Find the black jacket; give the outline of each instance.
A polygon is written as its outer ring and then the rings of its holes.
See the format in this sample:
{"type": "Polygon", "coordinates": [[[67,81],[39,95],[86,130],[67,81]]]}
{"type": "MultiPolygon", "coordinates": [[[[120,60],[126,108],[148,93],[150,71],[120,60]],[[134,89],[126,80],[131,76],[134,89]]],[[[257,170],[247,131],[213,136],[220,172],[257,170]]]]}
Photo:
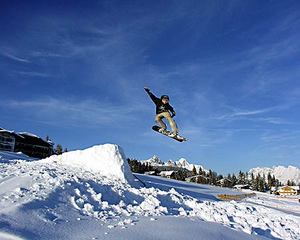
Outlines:
{"type": "Polygon", "coordinates": [[[156,107],[156,114],[158,114],[164,112],[171,112],[174,117],[175,113],[175,112],[173,108],[169,103],[165,104],[163,103],[161,99],[156,97],[153,93],[150,92],[150,90],[145,90],[148,94],[154,103],[155,103],[156,107]]]}

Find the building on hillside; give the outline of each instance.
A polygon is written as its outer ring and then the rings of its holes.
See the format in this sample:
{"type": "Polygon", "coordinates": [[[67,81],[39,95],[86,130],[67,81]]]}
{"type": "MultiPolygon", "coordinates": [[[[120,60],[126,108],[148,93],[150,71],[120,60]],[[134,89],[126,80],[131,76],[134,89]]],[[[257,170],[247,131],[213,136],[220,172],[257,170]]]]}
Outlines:
{"type": "Polygon", "coordinates": [[[291,195],[295,195],[300,194],[299,190],[299,186],[282,186],[284,187],[279,187],[277,191],[276,190],[276,194],[281,195],[286,195],[284,196],[291,195]]]}
{"type": "Polygon", "coordinates": [[[189,177],[185,178],[185,181],[190,182],[198,182],[201,181],[199,182],[204,181],[207,179],[208,179],[208,178],[202,175],[196,175],[189,177]]]}
{"type": "Polygon", "coordinates": [[[227,187],[231,185],[232,183],[232,181],[227,178],[222,178],[224,179],[221,179],[217,181],[217,185],[223,187],[227,187]]]}
{"type": "Polygon", "coordinates": [[[15,135],[16,135],[13,131],[9,131],[5,129],[1,128],[0,129],[0,151],[14,151],[15,147],[15,135]]]}
{"type": "Polygon", "coordinates": [[[159,174],[160,176],[168,178],[174,178],[175,174],[175,171],[161,171],[159,174]]]}
{"type": "Polygon", "coordinates": [[[233,188],[239,190],[246,189],[250,189],[250,186],[247,184],[239,184],[241,185],[237,185],[233,186],[233,188]]]}
{"type": "Polygon", "coordinates": [[[143,174],[148,175],[156,175],[156,172],[154,171],[147,171],[143,174]]]}
{"type": "Polygon", "coordinates": [[[35,135],[30,133],[23,132],[17,133],[13,131],[6,130],[1,128],[0,131],[0,150],[5,151],[21,152],[31,157],[42,158],[48,157],[54,153],[53,148],[53,143],[44,140],[38,136],[35,135]]]}
{"type": "Polygon", "coordinates": [[[270,194],[277,194],[278,188],[274,186],[272,186],[270,190],[270,194]]]}

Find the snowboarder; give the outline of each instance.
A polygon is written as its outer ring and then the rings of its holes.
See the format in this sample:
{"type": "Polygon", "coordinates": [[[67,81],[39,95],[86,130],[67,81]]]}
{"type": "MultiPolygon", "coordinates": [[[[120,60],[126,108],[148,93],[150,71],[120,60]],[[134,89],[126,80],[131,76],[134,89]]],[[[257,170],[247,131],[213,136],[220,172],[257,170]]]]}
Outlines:
{"type": "Polygon", "coordinates": [[[169,96],[165,95],[162,95],[161,98],[157,98],[150,90],[148,87],[144,87],[145,90],[148,94],[156,106],[156,115],[155,120],[159,125],[160,127],[158,131],[163,134],[173,138],[177,136],[178,132],[178,129],[176,123],[173,118],[176,114],[176,113],[173,108],[169,103],[169,96]],[[166,133],[168,133],[166,124],[161,120],[164,118],[166,118],[170,125],[172,130],[173,131],[168,134],[166,133]]]}

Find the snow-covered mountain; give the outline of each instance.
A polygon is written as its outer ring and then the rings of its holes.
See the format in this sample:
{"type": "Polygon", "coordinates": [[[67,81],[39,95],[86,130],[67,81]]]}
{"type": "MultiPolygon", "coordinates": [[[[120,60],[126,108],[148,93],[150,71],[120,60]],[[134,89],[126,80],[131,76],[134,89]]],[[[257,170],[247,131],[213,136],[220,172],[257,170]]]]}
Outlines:
{"type": "Polygon", "coordinates": [[[165,166],[176,167],[177,167],[177,166],[176,162],[170,159],[171,160],[168,160],[165,164],[165,166]]]}
{"type": "Polygon", "coordinates": [[[141,160],[140,162],[146,164],[146,163],[150,165],[151,166],[161,166],[165,164],[160,160],[160,158],[155,155],[149,159],[145,160],[141,160]]]}
{"type": "MultiPolygon", "coordinates": [[[[168,239],[181,240],[187,237],[191,240],[202,238],[207,240],[270,239],[283,239],[292,240],[300,238],[300,209],[297,202],[292,202],[270,199],[269,195],[257,198],[252,198],[244,202],[228,202],[218,201],[217,194],[235,194],[240,193],[229,189],[205,185],[188,183],[152,176],[132,174],[123,151],[119,146],[110,144],[96,146],[83,150],[74,151],[52,156],[46,159],[33,161],[22,154],[10,154],[0,152],[0,224],[0,239],[98,239],[116,239],[133,240],[168,239]]],[[[187,167],[187,162],[183,160],[179,162],[187,167]]]]}
{"type": "Polygon", "coordinates": [[[176,165],[179,167],[181,167],[189,170],[190,172],[191,170],[192,172],[194,165],[197,171],[198,173],[200,168],[203,170],[201,171],[209,171],[207,170],[201,165],[192,164],[188,162],[185,158],[180,158],[177,162],[176,160],[176,165]]]}
{"type": "Polygon", "coordinates": [[[201,165],[192,164],[188,162],[185,158],[181,158],[177,161],[169,160],[165,163],[158,157],[155,154],[154,156],[147,160],[142,160],[139,162],[146,163],[147,163],[152,166],[164,166],[177,167],[184,168],[190,171],[192,171],[194,165],[197,171],[198,172],[200,168],[204,171],[209,171],[205,169],[203,169],[205,168],[201,165]]]}
{"type": "Polygon", "coordinates": [[[260,174],[262,177],[264,173],[265,174],[266,178],[269,173],[273,176],[274,175],[281,183],[286,184],[288,180],[295,182],[296,184],[300,184],[300,169],[296,167],[292,166],[285,167],[283,166],[273,166],[272,168],[266,167],[259,167],[253,168],[249,170],[249,174],[250,176],[253,172],[254,176],[260,174]]]}

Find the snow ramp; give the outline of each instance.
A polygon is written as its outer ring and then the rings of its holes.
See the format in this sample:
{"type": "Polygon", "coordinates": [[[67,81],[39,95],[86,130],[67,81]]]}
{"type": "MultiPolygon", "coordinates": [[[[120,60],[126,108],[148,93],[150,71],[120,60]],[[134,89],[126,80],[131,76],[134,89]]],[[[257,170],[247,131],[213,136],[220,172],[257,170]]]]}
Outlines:
{"type": "Polygon", "coordinates": [[[41,161],[46,162],[54,162],[59,164],[81,169],[82,170],[90,171],[99,175],[120,181],[126,183],[135,184],[135,177],[133,176],[125,156],[124,152],[121,147],[115,144],[106,144],[102,145],[98,145],[82,150],[78,150],[64,153],[61,155],[54,155],[41,161]]]}

